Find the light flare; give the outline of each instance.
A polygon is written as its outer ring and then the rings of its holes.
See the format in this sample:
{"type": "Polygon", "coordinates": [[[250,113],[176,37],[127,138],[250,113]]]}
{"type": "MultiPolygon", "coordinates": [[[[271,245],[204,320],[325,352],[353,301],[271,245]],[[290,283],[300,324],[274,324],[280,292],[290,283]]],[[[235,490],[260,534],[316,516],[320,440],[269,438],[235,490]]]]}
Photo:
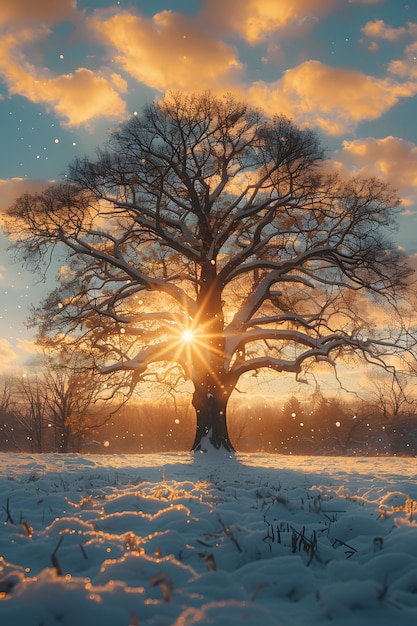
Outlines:
{"type": "Polygon", "coordinates": [[[195,336],[193,331],[189,329],[186,329],[182,334],[182,340],[184,343],[188,343],[188,344],[194,341],[195,336]]]}

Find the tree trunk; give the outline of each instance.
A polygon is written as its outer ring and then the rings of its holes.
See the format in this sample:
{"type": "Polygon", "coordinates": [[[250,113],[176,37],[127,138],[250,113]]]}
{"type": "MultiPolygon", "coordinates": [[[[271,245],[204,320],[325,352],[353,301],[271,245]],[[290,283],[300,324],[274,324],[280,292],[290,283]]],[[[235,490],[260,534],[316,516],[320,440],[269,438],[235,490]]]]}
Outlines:
{"type": "Polygon", "coordinates": [[[226,414],[226,409],[228,398],[212,392],[209,388],[203,389],[199,386],[196,390],[193,396],[193,405],[196,411],[196,433],[194,442],[192,448],[194,452],[202,449],[201,442],[203,438],[209,435],[209,440],[212,446],[217,449],[223,448],[228,451],[234,451],[234,448],[230,440],[228,432],[226,414]]]}
{"type": "MultiPolygon", "coordinates": [[[[203,329],[203,335],[197,346],[190,345],[190,352],[192,356],[194,385],[193,405],[196,411],[197,426],[192,450],[201,450],[201,439],[209,434],[209,440],[212,446],[217,449],[223,448],[230,452],[234,450],[228,434],[226,416],[226,406],[234,386],[224,368],[225,354],[224,319],[222,307],[222,292],[216,272],[216,265],[214,261],[207,260],[201,267],[200,288],[197,300],[200,312],[199,323],[203,329]]],[[[202,226],[202,239],[204,240],[204,222],[202,226]]],[[[211,241],[209,240],[207,245],[209,249],[211,241]]]]}

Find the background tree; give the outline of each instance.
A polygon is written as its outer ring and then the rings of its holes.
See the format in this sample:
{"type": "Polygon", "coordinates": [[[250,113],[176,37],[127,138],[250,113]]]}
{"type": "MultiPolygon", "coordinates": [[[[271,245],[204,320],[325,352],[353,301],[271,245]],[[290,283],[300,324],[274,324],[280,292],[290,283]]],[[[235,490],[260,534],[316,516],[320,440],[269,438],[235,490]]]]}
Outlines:
{"type": "Polygon", "coordinates": [[[12,412],[13,377],[12,375],[1,375],[0,380],[0,444],[9,444],[15,450],[21,451],[21,444],[18,429],[14,428],[18,425],[18,423],[12,412]]]}
{"type": "Polygon", "coordinates": [[[0,378],[0,419],[9,411],[11,401],[12,389],[11,380],[11,376],[2,375],[0,378]]]}
{"type": "Polygon", "coordinates": [[[51,247],[60,243],[68,253],[67,265],[60,271],[58,286],[32,316],[42,341],[72,337],[74,347],[88,344],[98,367],[132,389],[139,382],[162,378],[166,368],[192,383],[192,401],[196,411],[195,450],[209,431],[213,446],[233,449],[227,430],[226,405],[241,376],[250,371],[292,372],[299,377],[315,361],[334,362],[355,352],[366,361],[383,365],[396,351],[408,346],[402,339],[403,327],[396,304],[407,286],[409,268],[386,234],[395,222],[396,195],[377,178],[343,180],[322,170],[323,152],[313,131],[300,129],[282,115],[268,120],[262,112],[230,97],[218,98],[209,93],[190,95],[174,93],[153,104],[112,133],[106,150],[98,150],[96,159],[78,158],[71,166],[65,183],[51,186],[42,193],[21,196],[9,210],[7,228],[24,261],[33,268],[50,259],[51,247]],[[379,332],[371,311],[376,303],[394,325],[379,332]]]}
{"type": "Polygon", "coordinates": [[[368,436],[369,422],[369,411],[365,410],[360,401],[344,400],[340,398],[321,396],[312,411],[311,418],[314,428],[314,434],[322,454],[344,455],[351,451],[359,448],[363,450],[368,436]]]}
{"type": "Polygon", "coordinates": [[[104,429],[97,430],[97,437],[101,439],[105,438],[110,452],[135,453],[139,452],[150,453],[165,451],[183,451],[185,447],[190,446],[192,442],[192,433],[189,428],[192,424],[190,402],[177,403],[170,395],[156,400],[137,400],[132,399],[113,415],[111,420],[107,421],[104,429]]]}
{"type": "Polygon", "coordinates": [[[46,390],[44,382],[37,374],[29,376],[23,374],[14,378],[13,387],[12,414],[20,427],[26,434],[26,438],[30,443],[31,451],[39,453],[45,452],[44,441],[48,422],[47,417],[48,408],[46,390]]]}
{"type": "Polygon", "coordinates": [[[278,438],[277,437],[278,448],[281,452],[300,453],[306,450],[307,441],[311,438],[308,426],[308,409],[300,401],[297,397],[291,396],[284,404],[281,410],[276,426],[278,438]]]}
{"type": "Polygon", "coordinates": [[[417,405],[417,395],[412,375],[404,372],[374,371],[369,376],[368,401],[377,406],[382,413],[385,419],[389,420],[394,418],[401,414],[408,414],[415,413],[415,408],[417,405]]]}
{"type": "Polygon", "coordinates": [[[66,355],[55,353],[52,357],[46,355],[31,364],[30,373],[9,376],[3,388],[3,395],[7,400],[5,413],[0,415],[4,421],[2,428],[7,438],[18,449],[22,449],[22,433],[32,452],[78,452],[88,433],[101,427],[121,405],[114,400],[103,402],[103,394],[108,399],[107,391],[101,389],[100,381],[86,365],[85,360],[78,358],[77,364],[66,355]]]}
{"type": "Polygon", "coordinates": [[[374,372],[370,376],[367,398],[368,404],[373,407],[374,413],[380,414],[384,429],[389,437],[391,452],[395,454],[401,454],[415,455],[417,451],[417,419],[416,415],[417,399],[415,380],[415,374],[411,368],[411,371],[389,372],[380,371],[374,372]]]}
{"type": "Polygon", "coordinates": [[[42,378],[45,391],[45,398],[49,427],[53,429],[54,435],[54,448],[56,452],[78,452],[89,430],[100,428],[109,418],[112,410],[116,410],[116,406],[105,405],[97,399],[101,396],[100,382],[79,358],[76,364],[63,356],[56,355],[46,359],[43,365],[42,378]]]}

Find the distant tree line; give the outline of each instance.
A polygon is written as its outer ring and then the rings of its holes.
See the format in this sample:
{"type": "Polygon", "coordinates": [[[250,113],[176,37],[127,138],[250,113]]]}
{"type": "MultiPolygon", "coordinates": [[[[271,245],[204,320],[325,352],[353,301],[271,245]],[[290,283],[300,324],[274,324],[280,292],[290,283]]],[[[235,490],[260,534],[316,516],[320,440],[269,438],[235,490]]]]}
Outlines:
{"type": "MultiPolygon", "coordinates": [[[[127,403],[118,403],[114,398],[103,401],[101,383],[86,371],[71,370],[56,362],[49,361],[29,374],[3,377],[0,381],[0,452],[70,452],[123,454],[138,454],[188,450],[194,436],[195,416],[191,402],[183,396],[166,393],[153,400],[132,397],[127,403]]],[[[242,393],[231,398],[228,426],[234,447],[241,452],[263,452],[275,454],[312,455],[417,455],[417,399],[409,392],[406,381],[393,381],[385,374],[372,377],[372,387],[365,400],[347,394],[327,398],[317,391],[304,401],[294,395],[286,399],[255,397],[242,393]]]]}
{"type": "Polygon", "coordinates": [[[261,399],[252,401],[246,406],[242,403],[240,407],[235,407],[231,414],[232,423],[230,427],[237,449],[243,452],[258,451],[280,454],[309,455],[402,455],[417,456],[417,412],[411,408],[389,416],[384,412],[383,408],[372,401],[349,400],[349,398],[329,397],[313,398],[302,403],[295,397],[291,397],[282,404],[272,404],[261,399]]]}

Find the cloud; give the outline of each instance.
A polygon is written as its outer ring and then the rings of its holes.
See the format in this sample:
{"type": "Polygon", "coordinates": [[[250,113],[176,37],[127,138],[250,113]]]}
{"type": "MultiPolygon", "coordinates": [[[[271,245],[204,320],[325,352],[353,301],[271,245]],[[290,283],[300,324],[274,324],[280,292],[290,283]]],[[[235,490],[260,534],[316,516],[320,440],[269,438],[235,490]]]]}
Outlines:
{"type": "Polygon", "coordinates": [[[404,206],[411,207],[417,203],[417,145],[409,141],[391,136],[381,139],[369,138],[342,142],[342,149],[333,155],[333,160],[340,166],[345,167],[352,171],[366,175],[375,175],[383,178],[396,189],[403,201],[404,206]]]}
{"type": "Polygon", "coordinates": [[[417,41],[406,47],[405,52],[405,58],[402,60],[396,60],[391,62],[388,69],[391,73],[404,78],[408,78],[412,80],[417,80],[417,41]]]}
{"type": "Polygon", "coordinates": [[[243,69],[235,49],[223,42],[212,38],[206,34],[202,24],[184,15],[166,10],[156,14],[150,19],[126,12],[109,15],[102,11],[97,11],[89,22],[91,28],[109,45],[117,51],[111,58],[117,65],[137,80],[161,92],[172,89],[197,89],[229,83],[243,69]]]}
{"type": "Polygon", "coordinates": [[[50,25],[60,21],[74,19],[77,13],[76,8],[76,0],[38,0],[35,2],[29,2],[26,0],[17,0],[7,1],[2,1],[0,20],[0,24],[7,24],[13,27],[31,24],[42,24],[50,25]]]}
{"type": "Polygon", "coordinates": [[[0,371],[6,370],[13,362],[17,361],[18,357],[12,346],[8,340],[4,338],[0,338],[0,371]]]}
{"type": "MultiPolygon", "coordinates": [[[[28,61],[19,50],[19,43],[13,35],[9,35],[0,42],[0,74],[8,86],[9,94],[14,95],[20,95],[35,103],[41,103],[64,119],[64,126],[76,126],[86,124],[100,117],[117,118],[125,114],[125,104],[112,83],[116,82],[112,76],[107,76],[102,72],[94,72],[90,69],[80,68],[72,73],[60,75],[54,75],[46,68],[39,69],[28,61]]],[[[116,83],[118,90],[124,84],[119,79],[116,83]]]]}
{"type": "Polygon", "coordinates": [[[106,69],[94,71],[81,67],[72,72],[65,74],[54,73],[49,68],[42,65],[42,56],[40,52],[51,36],[53,26],[68,20],[76,27],[85,22],[83,12],[76,12],[76,0],[44,0],[34,3],[29,3],[25,0],[14,0],[9,3],[3,3],[0,21],[0,75],[7,87],[10,95],[20,95],[35,103],[40,103],[64,120],[64,126],[73,126],[86,125],[100,117],[119,118],[125,114],[125,104],[120,96],[126,89],[126,83],[121,77],[106,69]]]}
{"type": "Polygon", "coordinates": [[[373,38],[379,38],[386,39],[390,41],[395,41],[401,38],[407,34],[408,29],[404,27],[395,28],[386,25],[384,21],[380,19],[377,19],[371,22],[367,22],[363,28],[361,29],[365,36],[373,38]]]}
{"type": "MultiPolygon", "coordinates": [[[[136,9],[123,10],[119,6],[94,10],[92,14],[77,9],[75,0],[42,0],[28,5],[27,0],[18,0],[7,4],[6,18],[0,43],[0,73],[11,95],[20,95],[35,103],[39,103],[60,118],[65,127],[90,126],[98,119],[121,120],[126,116],[126,95],[135,81],[162,93],[173,89],[198,91],[209,88],[216,92],[232,92],[271,113],[284,112],[298,123],[317,126],[330,135],[354,131],[361,122],[376,119],[396,105],[401,98],[414,96],[417,92],[415,45],[408,46],[404,59],[391,62],[389,67],[390,77],[376,78],[359,71],[327,66],[319,61],[310,60],[288,70],[274,82],[259,81],[251,84],[237,49],[226,37],[239,38],[254,46],[266,41],[262,62],[282,59],[283,49],[281,42],[288,37],[301,36],[325,13],[340,8],[341,0],[227,0],[203,0],[200,8],[193,16],[165,9],[147,19],[136,9]],[[107,50],[107,58],[101,57],[102,65],[95,69],[88,64],[100,62],[99,56],[94,61],[86,59],[79,65],[85,65],[67,73],[54,72],[46,66],[43,53],[55,35],[54,26],[67,22],[72,24],[83,45],[98,44],[101,56],[107,50]],[[271,33],[279,33],[279,37],[271,37],[271,33]]],[[[380,19],[364,26],[364,32],[383,38],[397,37],[402,33],[412,34],[417,25],[409,22],[406,28],[392,29],[380,19]]]]}
{"type": "Polygon", "coordinates": [[[27,339],[17,338],[16,343],[17,341],[17,349],[21,354],[22,357],[32,357],[35,355],[40,355],[41,351],[40,347],[33,341],[27,339]]]}
{"type": "MultiPolygon", "coordinates": [[[[77,126],[89,123],[93,120],[102,117],[115,119],[125,115],[125,103],[112,85],[113,77],[109,78],[104,75],[85,68],[79,68],[74,73],[63,75],[44,81],[42,87],[34,90],[33,102],[45,102],[58,116],[66,119],[65,126],[77,126]]],[[[116,76],[118,88],[125,83],[121,78],[116,76]]]]}
{"type": "Polygon", "coordinates": [[[320,127],[327,134],[340,134],[353,131],[363,121],[376,119],[397,104],[400,98],[414,96],[417,92],[417,84],[408,83],[402,84],[388,78],[378,79],[355,70],[330,67],[318,61],[309,61],[287,71],[281,79],[271,84],[261,81],[253,84],[248,91],[249,98],[253,104],[264,107],[267,113],[283,112],[294,119],[296,123],[307,124],[320,127]]]}
{"type": "Polygon", "coordinates": [[[34,356],[38,356],[41,352],[40,348],[34,343],[36,342],[27,339],[17,338],[15,346],[6,339],[4,338],[0,338],[0,374],[6,374],[24,367],[25,364],[32,361],[34,356]]]}
{"type": "Polygon", "coordinates": [[[417,274],[417,253],[410,255],[408,259],[409,264],[417,274]]]}
{"type": "Polygon", "coordinates": [[[31,194],[44,189],[51,181],[47,181],[43,179],[35,180],[36,179],[16,178],[10,179],[0,179],[0,215],[20,196],[26,193],[31,194]]]}
{"type": "Polygon", "coordinates": [[[396,28],[386,25],[384,21],[380,19],[376,19],[373,21],[367,22],[363,28],[361,29],[365,36],[372,38],[379,38],[394,42],[406,36],[415,36],[417,33],[417,24],[412,22],[407,22],[407,27],[400,27],[396,28]]]}
{"type": "Polygon", "coordinates": [[[205,0],[202,7],[200,18],[204,23],[217,28],[217,32],[227,32],[236,34],[252,45],[256,45],[269,37],[271,33],[279,30],[283,36],[294,36],[296,30],[299,37],[307,30],[316,24],[319,15],[338,6],[338,0],[281,0],[277,3],[270,0],[230,0],[226,3],[222,0],[205,0]]]}

